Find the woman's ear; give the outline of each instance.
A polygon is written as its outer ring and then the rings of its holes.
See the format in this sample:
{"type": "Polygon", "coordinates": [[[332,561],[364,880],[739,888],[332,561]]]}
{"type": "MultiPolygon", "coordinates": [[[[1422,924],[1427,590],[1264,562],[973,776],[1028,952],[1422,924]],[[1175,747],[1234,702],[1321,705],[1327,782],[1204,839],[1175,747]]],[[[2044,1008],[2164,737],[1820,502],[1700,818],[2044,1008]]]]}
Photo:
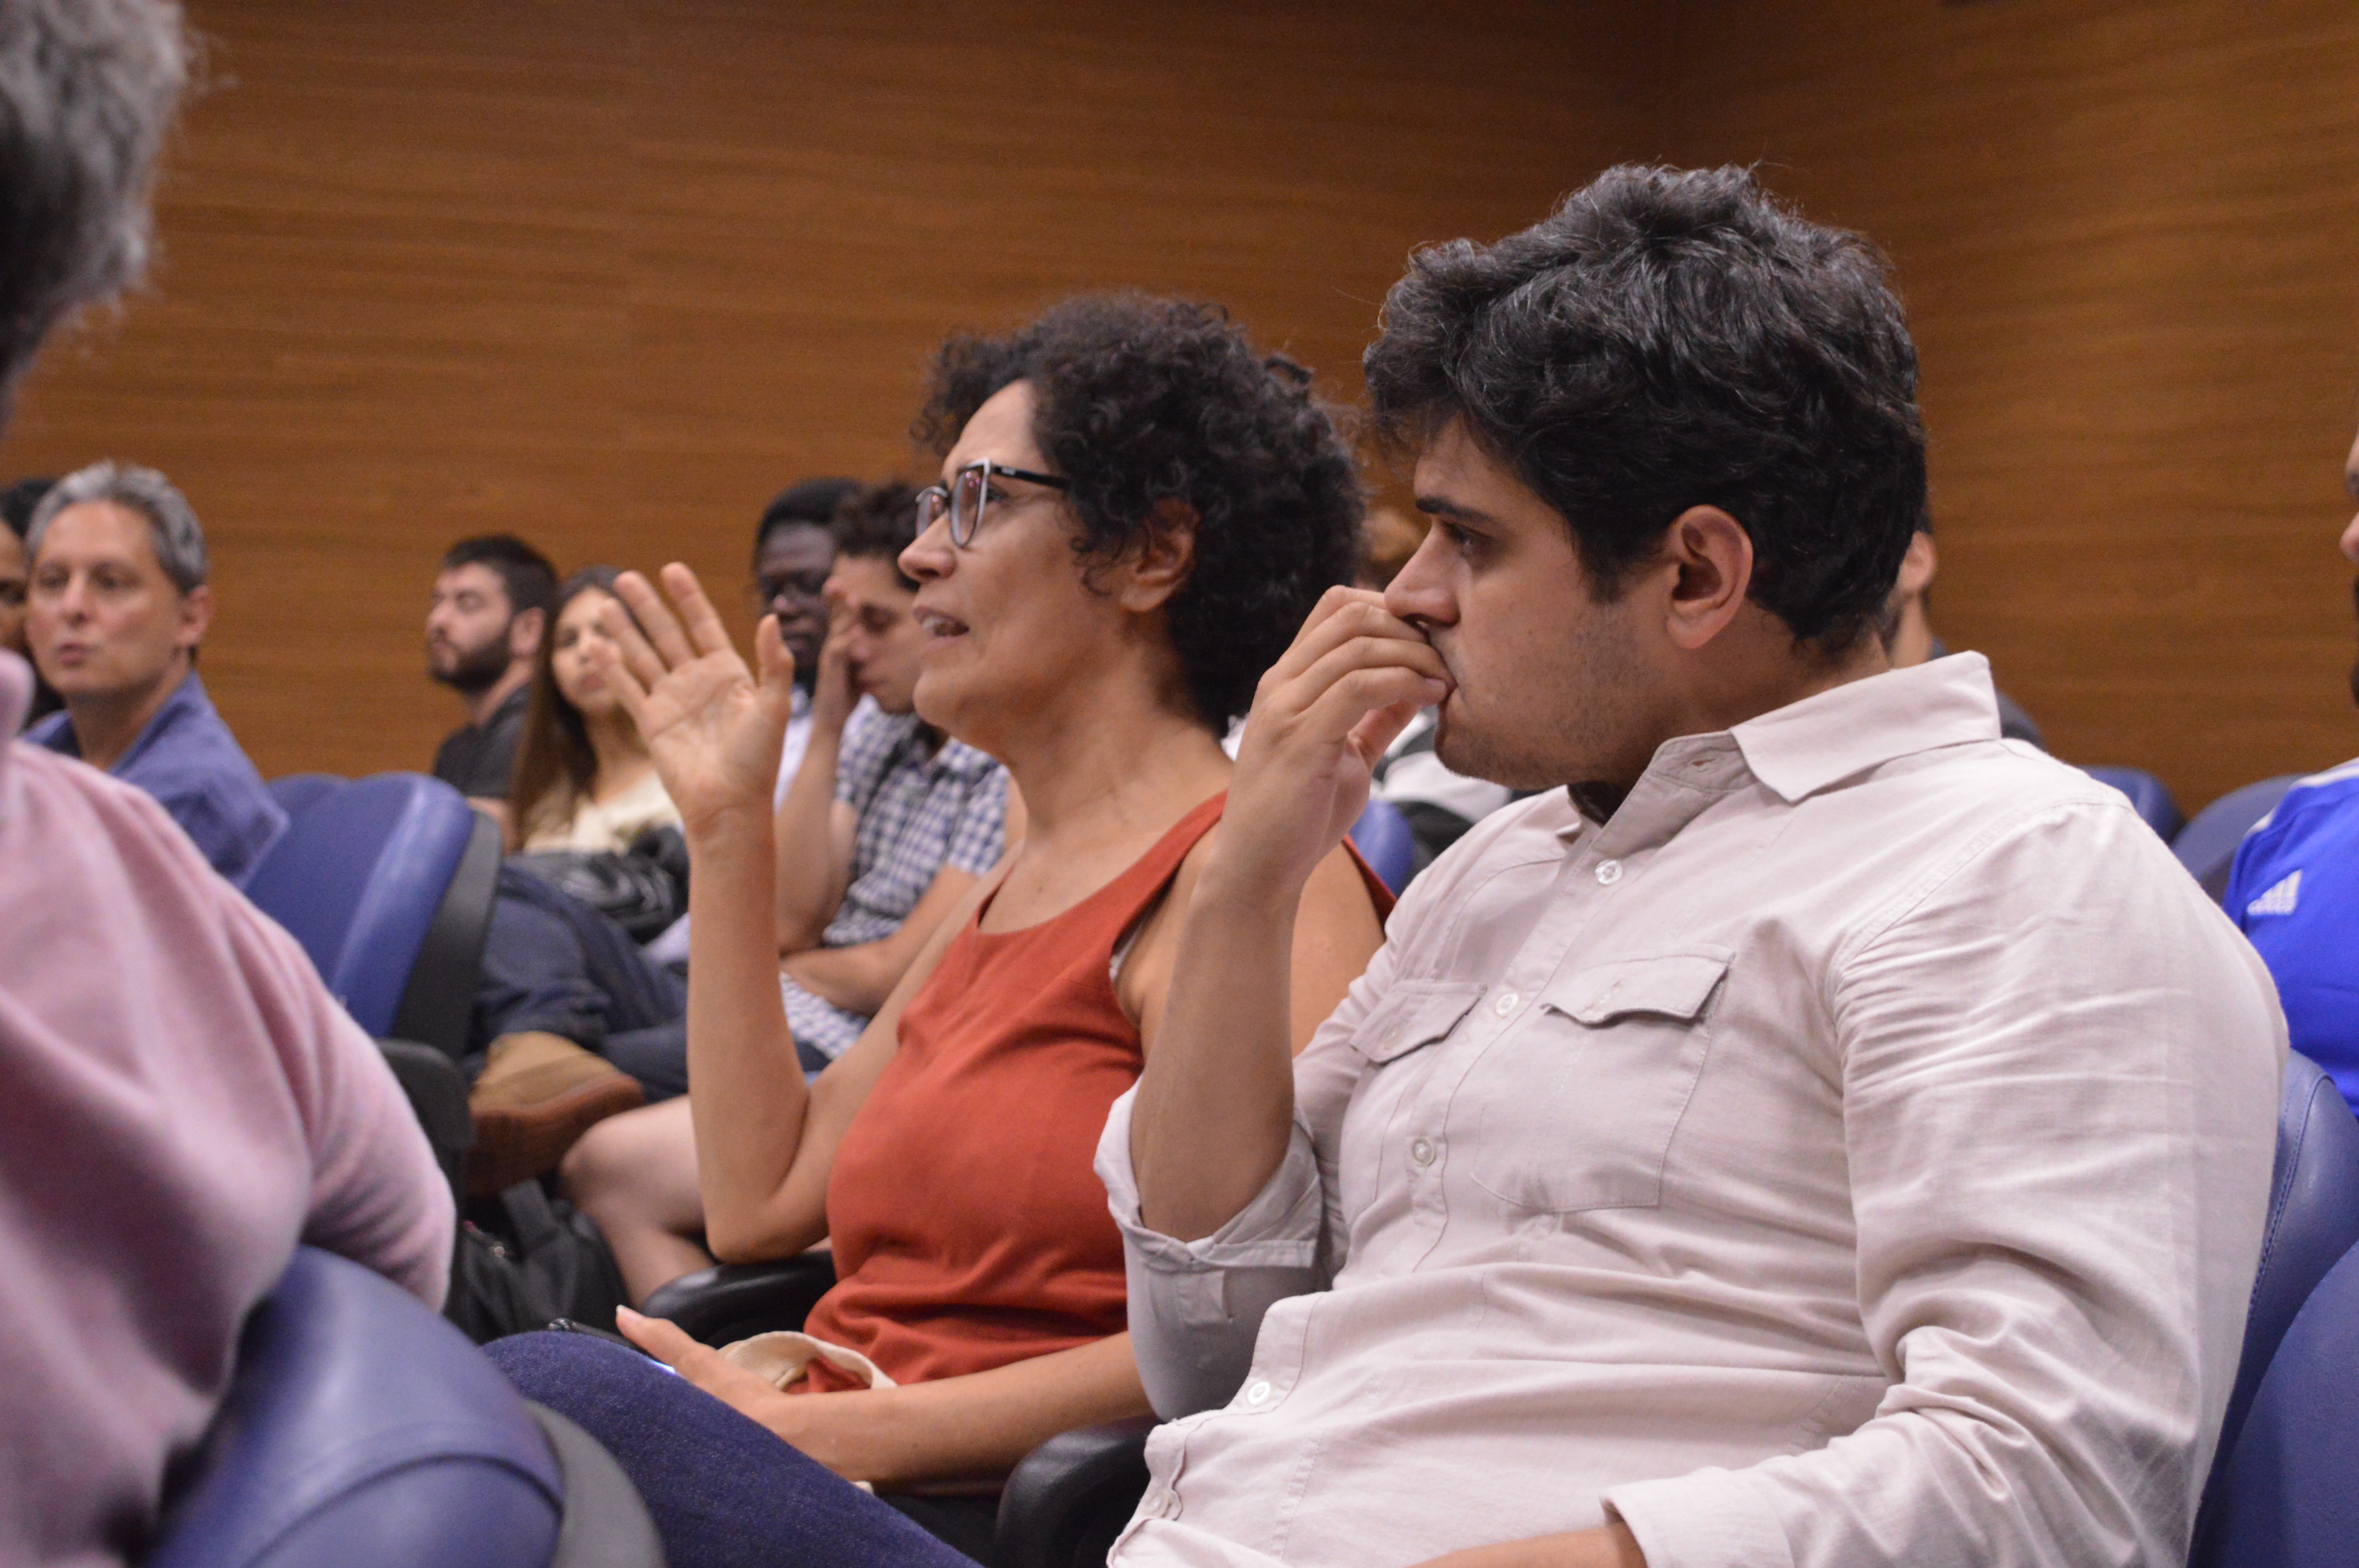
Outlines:
{"type": "Polygon", "coordinates": [[[1165,497],[1151,509],[1135,543],[1118,567],[1119,579],[1114,595],[1124,609],[1141,615],[1160,608],[1184,584],[1192,571],[1196,537],[1201,518],[1194,507],[1176,497],[1165,497]]]}

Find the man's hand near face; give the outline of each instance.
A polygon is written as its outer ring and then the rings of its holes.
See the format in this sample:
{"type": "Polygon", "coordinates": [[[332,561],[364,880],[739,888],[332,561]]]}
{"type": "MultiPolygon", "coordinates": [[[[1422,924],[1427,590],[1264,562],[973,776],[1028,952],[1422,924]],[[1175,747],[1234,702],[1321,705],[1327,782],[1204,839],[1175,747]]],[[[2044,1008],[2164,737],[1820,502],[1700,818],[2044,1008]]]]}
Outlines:
{"type": "Polygon", "coordinates": [[[1374,763],[1419,708],[1447,695],[1449,678],[1439,656],[1415,627],[1387,613],[1377,594],[1336,587],[1320,601],[1292,645],[1258,684],[1220,827],[1182,925],[1164,1022],[1140,1083],[1134,1114],[1132,1151],[1146,1225],[1185,1240],[1209,1235],[1245,1206],[1277,1167],[1286,1151],[1292,1118],[1289,967],[1298,903],[1312,871],[1333,850],[1366,804],[1374,763]]]}

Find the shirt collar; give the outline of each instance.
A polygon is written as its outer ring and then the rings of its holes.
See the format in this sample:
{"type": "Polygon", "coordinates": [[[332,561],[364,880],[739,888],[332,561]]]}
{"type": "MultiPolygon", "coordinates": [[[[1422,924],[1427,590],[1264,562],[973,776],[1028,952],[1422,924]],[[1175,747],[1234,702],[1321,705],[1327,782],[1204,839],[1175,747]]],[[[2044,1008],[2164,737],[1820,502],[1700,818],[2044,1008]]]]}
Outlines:
{"type": "Polygon", "coordinates": [[[1968,652],[1853,681],[1738,724],[1729,731],[1752,774],[1782,800],[1791,805],[1830,785],[1900,757],[1964,742],[2001,739],[1995,696],[1985,656],[1968,652]]]}

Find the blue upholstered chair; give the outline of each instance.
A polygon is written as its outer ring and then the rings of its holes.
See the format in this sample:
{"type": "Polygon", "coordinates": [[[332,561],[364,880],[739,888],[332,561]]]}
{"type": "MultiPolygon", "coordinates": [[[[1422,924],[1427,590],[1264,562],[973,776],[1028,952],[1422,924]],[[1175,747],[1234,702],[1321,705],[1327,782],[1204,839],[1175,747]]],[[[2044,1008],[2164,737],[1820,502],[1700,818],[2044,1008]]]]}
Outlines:
{"type": "Polygon", "coordinates": [[[593,1439],[554,1413],[527,1405],[492,1365],[450,1325],[367,1269],[306,1248],[246,1325],[228,1395],[197,1455],[167,1500],[162,1530],[142,1568],[661,1568],[662,1557],[653,1527],[631,1483],[593,1439]]]}
{"type": "Polygon", "coordinates": [[[2216,902],[2223,900],[2236,851],[2248,832],[2278,804],[2301,775],[2289,774],[2267,779],[2241,787],[2215,800],[2197,813],[2171,841],[2174,854],[2216,902]]]}
{"type": "Polygon", "coordinates": [[[2097,766],[2082,769],[2092,777],[2120,791],[2130,799],[2138,815],[2168,843],[2173,840],[2184,823],[2183,815],[2160,780],[2151,773],[2135,768],[2097,766]]]}
{"type": "MultiPolygon", "coordinates": [[[[2295,1530],[2290,1513],[2308,1506],[2302,1487],[2268,1479],[2268,1464],[2257,1455],[2276,1452],[2308,1418],[2294,1414],[2308,1396],[2290,1385],[2320,1379],[2336,1386],[2332,1399],[2348,1411],[2346,1433],[2359,1434],[2359,1404],[2348,1393],[2359,1358],[2278,1373],[2278,1361],[2290,1354],[2291,1330],[2330,1274],[2359,1243],[2359,1125],[2331,1077],[2308,1058],[2293,1053],[2288,1058],[2279,1111],[2275,1166],[2259,1271],[2252,1292],[2242,1354],[2197,1526],[2192,1563],[2200,1568],[2327,1561],[2228,1550],[2228,1542],[2265,1539],[2252,1532],[2295,1530]],[[2276,1435],[2245,1437],[2256,1423],[2270,1427],[2276,1435]],[[2272,1378],[2284,1387],[2264,1397],[2272,1378]],[[2256,1522],[2256,1512],[2275,1520],[2256,1522]]],[[[2343,1307],[2321,1307],[2325,1318],[2343,1313],[2344,1344],[2359,1338],[2359,1279],[2354,1277],[2343,1307]]],[[[2359,1534],[2341,1538],[2339,1563],[2359,1557],[2359,1534]]]]}
{"type": "Polygon", "coordinates": [[[1412,828],[1399,811],[1386,801],[1372,796],[1348,833],[1356,849],[1396,896],[1401,894],[1415,872],[1416,844],[1412,828]]]}
{"type": "Polygon", "coordinates": [[[254,871],[245,888],[247,897],[297,937],[332,991],[369,1034],[426,1043],[455,1058],[462,1054],[497,878],[500,847],[497,830],[447,784],[419,774],[388,773],[323,790],[299,812],[254,871]]]}
{"type": "Polygon", "coordinates": [[[2235,1446],[2215,1470],[2190,1561],[2191,1568],[2344,1568],[2359,1557],[2359,1488],[2351,1471],[2359,1452],[2359,1400],[2353,1397],[2354,1368],[2359,1368],[2359,1248],[2345,1254],[2312,1291],[2288,1329],[2257,1390],[2235,1446]]]}
{"type": "Polygon", "coordinates": [[[339,775],[319,773],[304,773],[286,775],[268,781],[267,788],[277,804],[292,817],[299,816],[310,806],[342,788],[346,781],[339,775]]]}

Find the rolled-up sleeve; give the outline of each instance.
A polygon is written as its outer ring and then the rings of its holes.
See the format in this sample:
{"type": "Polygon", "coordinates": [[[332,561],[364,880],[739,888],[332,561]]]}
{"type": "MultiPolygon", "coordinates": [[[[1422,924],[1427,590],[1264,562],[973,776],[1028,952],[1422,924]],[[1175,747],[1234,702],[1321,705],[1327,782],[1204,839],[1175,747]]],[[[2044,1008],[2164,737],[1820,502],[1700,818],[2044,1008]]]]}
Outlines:
{"type": "Polygon", "coordinates": [[[1855,1217],[1860,1317],[1891,1385],[1871,1421],[1821,1448],[1739,1469],[1714,1468],[1614,1487],[1604,1499],[1637,1536],[1651,1568],[1827,1568],[1865,1563],[2027,1568],[2051,1563],[2167,1564],[2183,1561],[2196,1501],[2234,1368],[2264,1220],[2286,1036],[2269,983],[2251,953],[2129,812],[2078,806],[2047,813],[1962,854],[1840,956],[1828,985],[1855,1217]]]}
{"type": "Polygon", "coordinates": [[[1134,1089],[1114,1101],[1094,1162],[1125,1242],[1130,1331],[1143,1384],[1158,1414],[1168,1420],[1223,1404],[1246,1376],[1263,1314],[1277,1301],[1324,1287],[1320,1260],[1323,1203],[1319,1167],[1309,1132],[1298,1120],[1279,1167],[1245,1207],[1210,1237],[1182,1242],[1143,1225],[1129,1149],[1134,1089]]]}

